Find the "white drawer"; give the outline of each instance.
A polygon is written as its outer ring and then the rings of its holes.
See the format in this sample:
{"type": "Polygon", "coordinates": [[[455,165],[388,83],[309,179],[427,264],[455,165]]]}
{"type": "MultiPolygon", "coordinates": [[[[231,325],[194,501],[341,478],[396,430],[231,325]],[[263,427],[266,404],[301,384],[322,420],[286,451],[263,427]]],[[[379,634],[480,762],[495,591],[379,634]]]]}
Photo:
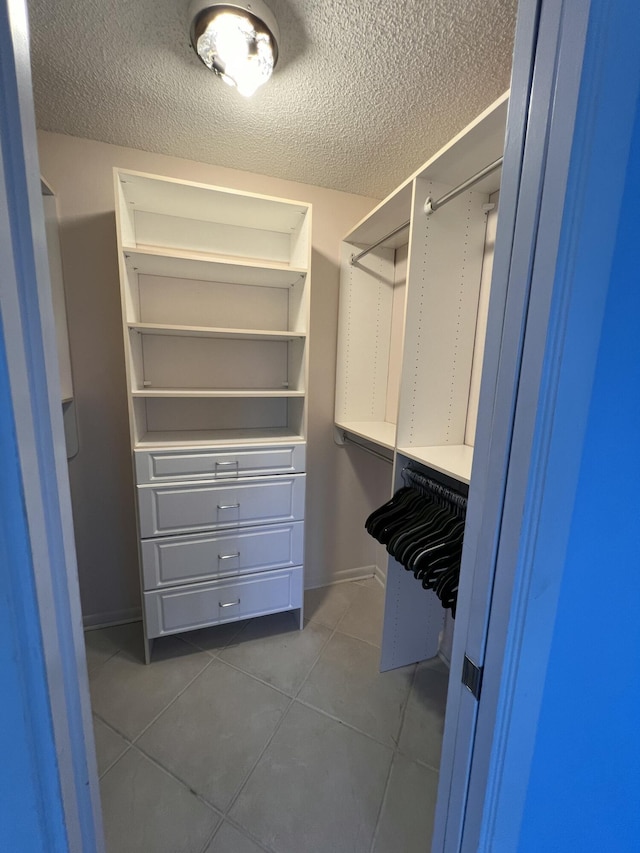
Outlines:
{"type": "Polygon", "coordinates": [[[280,474],[291,474],[305,471],[305,444],[283,445],[213,449],[191,448],[164,450],[138,450],[134,452],[137,484],[142,484],[174,480],[203,479],[212,480],[280,474]]]}
{"type": "Polygon", "coordinates": [[[141,538],[180,533],[223,529],[247,525],[295,521],[304,519],[305,474],[295,474],[288,476],[264,477],[215,482],[189,483],[179,483],[163,486],[137,486],[141,538]]]}
{"type": "Polygon", "coordinates": [[[303,564],[303,521],[276,525],[264,525],[219,533],[194,534],[142,540],[142,557],[144,589],[148,590],[220,577],[236,576],[254,572],[297,566],[303,564]]]}
{"type": "Polygon", "coordinates": [[[303,594],[303,571],[301,566],[290,569],[273,571],[232,580],[221,580],[168,589],[145,592],[143,596],[148,637],[152,638],[164,635],[301,607],[303,594]]]}

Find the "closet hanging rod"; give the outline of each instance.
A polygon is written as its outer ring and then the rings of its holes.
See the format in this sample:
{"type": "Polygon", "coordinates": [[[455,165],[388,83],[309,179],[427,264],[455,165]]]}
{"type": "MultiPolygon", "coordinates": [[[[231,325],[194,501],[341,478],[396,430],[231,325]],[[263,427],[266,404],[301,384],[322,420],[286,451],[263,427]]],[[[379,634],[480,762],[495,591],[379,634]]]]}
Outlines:
{"type": "Polygon", "coordinates": [[[345,434],[342,435],[345,443],[351,444],[376,457],[377,458],[382,460],[391,464],[393,463],[393,458],[389,457],[362,443],[354,440],[345,434]]]}
{"type": "Polygon", "coordinates": [[[434,212],[447,203],[494,171],[501,167],[503,161],[503,157],[499,157],[498,159],[488,165],[471,177],[435,201],[429,196],[424,205],[424,211],[427,216],[434,212]]]}
{"type": "Polygon", "coordinates": [[[353,265],[370,252],[384,242],[402,231],[408,228],[410,224],[410,220],[409,220],[391,231],[385,235],[368,247],[356,254],[352,254],[350,262],[353,265]]]}

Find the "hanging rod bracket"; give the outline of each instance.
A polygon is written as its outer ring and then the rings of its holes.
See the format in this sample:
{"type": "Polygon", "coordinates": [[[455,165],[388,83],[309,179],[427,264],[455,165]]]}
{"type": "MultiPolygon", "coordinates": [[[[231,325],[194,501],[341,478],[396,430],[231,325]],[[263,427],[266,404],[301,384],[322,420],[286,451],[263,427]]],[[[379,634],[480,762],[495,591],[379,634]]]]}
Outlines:
{"type": "Polygon", "coordinates": [[[425,215],[429,216],[435,211],[432,205],[433,200],[430,195],[425,201],[423,209],[425,215]]]}

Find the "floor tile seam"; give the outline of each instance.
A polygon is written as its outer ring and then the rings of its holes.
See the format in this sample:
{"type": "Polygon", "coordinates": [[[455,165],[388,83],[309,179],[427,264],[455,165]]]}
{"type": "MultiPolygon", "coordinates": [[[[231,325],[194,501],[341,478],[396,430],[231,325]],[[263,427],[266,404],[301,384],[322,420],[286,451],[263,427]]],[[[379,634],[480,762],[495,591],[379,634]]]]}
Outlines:
{"type": "Polygon", "coordinates": [[[206,852],[220,830],[224,822],[224,816],[220,820],[212,832],[207,838],[202,848],[197,853],[206,853],[206,852]]]}
{"type": "Polygon", "coordinates": [[[407,695],[406,700],[403,705],[401,712],[400,726],[399,726],[397,743],[396,748],[400,747],[399,746],[405,722],[407,710],[417,677],[417,672],[418,668],[417,664],[414,664],[414,670],[412,675],[411,682],[407,695]]]}
{"type": "Polygon", "coordinates": [[[405,749],[399,746],[395,750],[399,756],[433,772],[439,775],[440,771],[440,767],[434,765],[415,756],[405,749]]]}
{"type": "Polygon", "coordinates": [[[262,685],[267,687],[277,692],[289,700],[296,698],[284,690],[262,679],[258,676],[241,668],[241,667],[222,658],[215,658],[218,662],[234,670],[239,673],[248,677],[262,685]]]}
{"type": "Polygon", "coordinates": [[[394,752],[397,750],[397,742],[390,743],[380,739],[371,734],[360,729],[351,723],[298,697],[293,700],[308,709],[316,712],[344,726],[352,731],[365,737],[369,740],[394,752]]]}
{"type": "MultiPolygon", "coordinates": [[[[252,832],[243,826],[240,822],[226,814],[225,813],[223,820],[223,824],[225,821],[240,833],[248,838],[265,853],[279,853],[276,850],[268,845],[252,832]]],[[[217,831],[221,828],[222,824],[221,825],[217,831]]]]}
{"type": "Polygon", "coordinates": [[[360,641],[378,650],[378,652],[381,652],[381,646],[377,645],[376,644],[348,632],[340,629],[340,624],[339,622],[334,631],[343,635],[360,641]]]}
{"type": "MultiPolygon", "coordinates": [[[[230,818],[230,812],[246,787],[249,781],[269,747],[271,743],[282,726],[291,708],[296,700],[292,697],[286,697],[290,699],[289,703],[283,712],[271,735],[267,740],[263,748],[259,753],[255,761],[236,791],[231,798],[227,807],[224,813],[225,818],[230,818]]],[[[246,829],[242,829],[246,834],[246,829]]]]}
{"type": "Polygon", "coordinates": [[[132,745],[136,744],[140,739],[148,730],[182,695],[208,668],[213,665],[216,659],[214,658],[210,658],[205,665],[162,709],[134,738],[129,738],[132,745]]]}
{"type": "Polygon", "coordinates": [[[98,773],[98,781],[101,781],[106,774],[129,752],[132,747],[132,743],[127,743],[126,747],[121,754],[106,767],[103,771],[98,773]]]}
{"type": "Polygon", "coordinates": [[[145,759],[149,761],[164,773],[178,783],[211,811],[222,820],[225,816],[223,810],[213,804],[175,773],[164,765],[156,758],[152,756],[136,744],[132,744],[130,749],[134,750],[145,759]]]}
{"type": "Polygon", "coordinates": [[[133,744],[133,739],[121,731],[112,723],[107,721],[101,714],[97,712],[92,708],[92,715],[96,717],[101,722],[108,727],[116,734],[126,741],[127,745],[130,746],[133,744]]]}
{"type": "Polygon", "coordinates": [[[376,818],[375,825],[370,848],[370,853],[374,853],[375,847],[378,837],[383,810],[386,802],[390,786],[390,781],[393,768],[397,753],[395,749],[387,772],[383,794],[381,798],[376,818]]]}
{"type": "Polygon", "coordinates": [[[303,689],[323,654],[328,645],[331,641],[336,631],[326,626],[324,626],[329,633],[318,653],[309,670],[299,686],[293,697],[295,700],[303,689]]]}

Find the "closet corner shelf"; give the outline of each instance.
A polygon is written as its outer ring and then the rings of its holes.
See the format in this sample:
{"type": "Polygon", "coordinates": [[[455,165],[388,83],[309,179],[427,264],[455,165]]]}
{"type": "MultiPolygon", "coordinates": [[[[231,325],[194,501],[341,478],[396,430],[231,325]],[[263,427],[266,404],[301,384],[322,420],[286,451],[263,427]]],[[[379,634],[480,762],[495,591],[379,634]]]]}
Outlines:
{"type": "Polygon", "coordinates": [[[466,445],[438,445],[436,446],[408,447],[398,447],[398,453],[466,484],[470,482],[473,454],[473,447],[466,445]]]}
{"type": "Polygon", "coordinates": [[[346,421],[340,422],[336,421],[334,426],[346,432],[393,451],[395,447],[396,424],[388,422],[378,422],[346,421]]]}
{"type": "Polygon", "coordinates": [[[276,287],[288,287],[296,285],[309,271],[304,267],[293,266],[285,262],[223,255],[213,255],[209,253],[176,249],[169,247],[140,245],[122,247],[125,258],[139,274],[173,277],[210,281],[226,281],[230,283],[257,285],[276,287]]]}
{"type": "Polygon", "coordinates": [[[155,398],[282,398],[305,397],[305,392],[301,390],[277,389],[236,389],[170,388],[146,388],[131,390],[132,397],[155,398]]]}
{"type": "Polygon", "coordinates": [[[169,336],[223,338],[242,340],[260,340],[289,341],[306,338],[306,332],[251,329],[236,329],[216,327],[205,327],[181,325],[165,325],[150,323],[129,322],[127,325],[130,330],[145,335],[160,335],[169,336]]]}

